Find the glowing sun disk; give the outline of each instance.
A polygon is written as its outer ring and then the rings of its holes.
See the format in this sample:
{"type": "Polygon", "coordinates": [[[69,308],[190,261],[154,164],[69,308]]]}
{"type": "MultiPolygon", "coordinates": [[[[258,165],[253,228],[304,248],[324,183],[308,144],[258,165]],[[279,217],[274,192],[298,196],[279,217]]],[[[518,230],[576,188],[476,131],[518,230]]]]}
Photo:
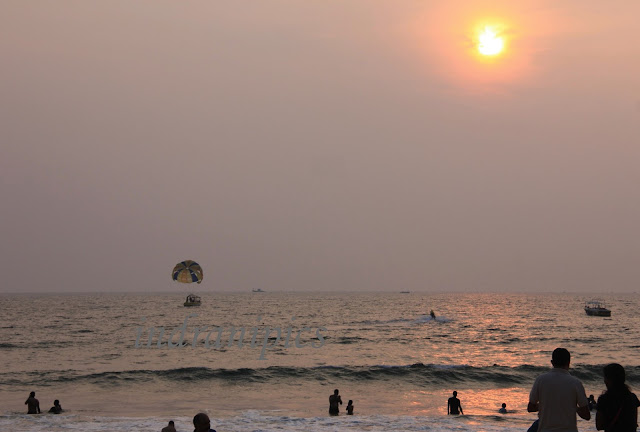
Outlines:
{"type": "Polygon", "coordinates": [[[481,34],[479,36],[478,50],[482,55],[489,56],[493,56],[499,54],[503,50],[504,44],[503,39],[499,37],[496,31],[489,27],[485,27],[481,34]]]}

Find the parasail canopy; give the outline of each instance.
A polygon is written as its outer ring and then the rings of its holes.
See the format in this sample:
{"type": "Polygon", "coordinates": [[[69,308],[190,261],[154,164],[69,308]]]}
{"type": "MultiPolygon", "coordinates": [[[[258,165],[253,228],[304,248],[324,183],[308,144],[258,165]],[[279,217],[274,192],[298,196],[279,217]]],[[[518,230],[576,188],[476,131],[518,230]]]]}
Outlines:
{"type": "Polygon", "coordinates": [[[203,279],[203,271],[200,265],[196,262],[192,260],[186,260],[176,264],[172,272],[172,279],[178,282],[183,283],[191,283],[195,282],[199,284],[203,279]]]}

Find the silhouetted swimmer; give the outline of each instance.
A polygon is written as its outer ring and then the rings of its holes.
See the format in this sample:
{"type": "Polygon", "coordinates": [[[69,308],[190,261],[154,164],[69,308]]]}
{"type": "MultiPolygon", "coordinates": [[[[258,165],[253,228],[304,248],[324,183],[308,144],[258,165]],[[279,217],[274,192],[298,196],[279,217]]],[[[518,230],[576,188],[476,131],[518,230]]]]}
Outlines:
{"type": "Polygon", "coordinates": [[[53,401],[54,406],[50,408],[49,413],[60,414],[63,410],[58,400],[57,399],[53,401]]]}
{"type": "Polygon", "coordinates": [[[453,397],[452,397],[448,399],[447,410],[449,415],[456,415],[463,414],[463,412],[460,401],[457,397],[457,391],[453,391],[453,397]]]}
{"type": "Polygon", "coordinates": [[[431,318],[434,320],[436,320],[436,316],[433,310],[431,310],[430,313],[431,318]]]}
{"type": "Polygon", "coordinates": [[[176,432],[175,426],[174,425],[174,421],[169,421],[167,426],[162,429],[161,432],[176,432]]]}
{"type": "Polygon", "coordinates": [[[354,407],[353,402],[352,400],[349,400],[347,405],[346,407],[347,415],[353,415],[353,411],[354,407]]]}
{"type": "Polygon", "coordinates": [[[339,390],[335,388],[334,393],[334,394],[329,397],[329,414],[333,416],[338,415],[339,415],[339,407],[342,403],[341,396],[339,396],[339,390]]]}
{"type": "Polygon", "coordinates": [[[199,413],[194,416],[193,420],[194,428],[195,426],[194,432],[217,432],[210,428],[210,420],[207,414],[203,413],[199,413]]]}
{"type": "Polygon", "coordinates": [[[41,413],[38,399],[35,398],[35,393],[36,392],[32,391],[29,396],[25,403],[28,407],[28,414],[39,414],[41,413]]]}
{"type": "Polygon", "coordinates": [[[597,406],[597,404],[593,394],[590,394],[588,398],[588,406],[590,411],[596,410],[597,406]]]}
{"type": "Polygon", "coordinates": [[[502,403],[502,407],[500,408],[498,412],[504,414],[508,413],[507,412],[506,407],[506,403],[502,403]]]}

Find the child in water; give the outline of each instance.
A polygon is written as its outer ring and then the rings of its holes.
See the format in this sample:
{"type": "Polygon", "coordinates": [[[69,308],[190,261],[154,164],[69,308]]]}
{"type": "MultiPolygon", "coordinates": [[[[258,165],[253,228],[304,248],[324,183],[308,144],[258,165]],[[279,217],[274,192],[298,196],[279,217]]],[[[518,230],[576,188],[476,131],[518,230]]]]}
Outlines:
{"type": "Polygon", "coordinates": [[[349,399],[348,404],[346,407],[347,415],[353,415],[353,411],[354,407],[353,402],[354,401],[350,400],[349,399]]]}
{"type": "Polygon", "coordinates": [[[59,414],[63,411],[59,402],[60,401],[56,399],[54,402],[54,406],[50,408],[49,413],[59,414]]]}

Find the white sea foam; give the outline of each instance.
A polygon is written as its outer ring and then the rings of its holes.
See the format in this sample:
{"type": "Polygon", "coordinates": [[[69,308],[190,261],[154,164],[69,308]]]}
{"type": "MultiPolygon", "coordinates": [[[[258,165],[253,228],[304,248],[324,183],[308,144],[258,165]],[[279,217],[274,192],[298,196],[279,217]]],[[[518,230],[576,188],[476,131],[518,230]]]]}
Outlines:
{"type": "MultiPolygon", "coordinates": [[[[531,419],[519,417],[508,418],[496,416],[440,416],[436,417],[426,416],[390,416],[386,415],[321,417],[302,418],[250,410],[234,417],[220,419],[212,418],[212,428],[222,432],[244,432],[248,431],[283,432],[303,430],[313,432],[340,431],[350,431],[387,432],[391,430],[399,432],[430,431],[436,432],[453,431],[481,431],[520,432],[528,427],[531,419]]],[[[109,431],[113,432],[148,431],[156,432],[166,425],[168,421],[154,418],[144,418],[68,415],[52,416],[5,415],[0,417],[0,429],[15,432],[66,432],[71,431],[98,432],[109,431]]],[[[189,431],[193,428],[190,417],[173,418],[178,431],[189,431]]]]}
{"type": "Polygon", "coordinates": [[[429,315],[425,315],[427,316],[422,316],[416,319],[414,323],[448,323],[453,321],[453,319],[445,316],[436,316],[436,318],[435,319],[429,315]]]}

